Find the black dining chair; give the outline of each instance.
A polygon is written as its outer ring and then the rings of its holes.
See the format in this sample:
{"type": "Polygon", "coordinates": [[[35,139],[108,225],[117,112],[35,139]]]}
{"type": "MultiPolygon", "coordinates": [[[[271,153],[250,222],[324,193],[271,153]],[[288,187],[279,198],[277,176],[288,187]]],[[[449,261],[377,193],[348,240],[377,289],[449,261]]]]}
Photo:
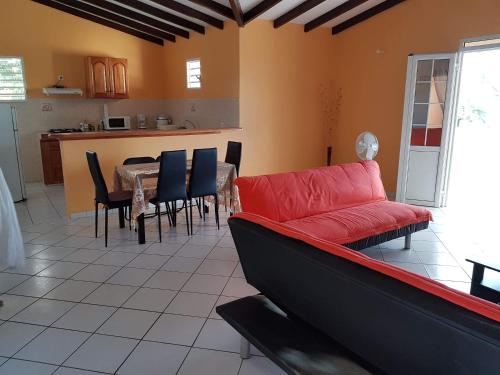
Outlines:
{"type": "Polygon", "coordinates": [[[143,156],[139,157],[131,157],[124,160],[123,165],[143,164],[148,163],[154,163],[156,162],[155,158],[148,156],[143,156]]]}
{"type": "Polygon", "coordinates": [[[236,172],[237,176],[239,176],[239,172],[241,160],[242,150],[242,142],[228,141],[226,154],[225,159],[225,163],[233,164],[236,168],[236,172]]]}
{"type": "Polygon", "coordinates": [[[149,200],[153,204],[157,207],[155,212],[158,219],[159,240],[162,241],[161,228],[161,215],[160,204],[164,202],[171,217],[172,225],[175,227],[177,223],[177,209],[176,202],[179,200],[183,201],[185,212],[188,235],[190,234],[189,225],[189,220],[187,208],[186,176],[187,172],[187,155],[186,150],[180,150],[176,151],[166,151],[161,153],[160,165],[157,186],[157,196],[149,200]],[[172,207],[171,214],[169,206],[171,202],[172,207]]]}
{"type": "Polygon", "coordinates": [[[193,199],[203,199],[208,196],[213,196],[215,201],[215,216],[218,229],[220,228],[219,221],[219,206],[217,188],[217,148],[208,148],[206,149],[194,149],[193,154],[192,163],[188,189],[188,200],[191,202],[190,207],[191,233],[193,233],[192,202],[193,199]]]}
{"type": "Polygon", "coordinates": [[[125,227],[124,218],[124,208],[128,206],[131,211],[132,199],[132,191],[124,191],[108,192],[107,186],[102,173],[97,155],[94,151],[87,151],[86,156],[89,168],[95,187],[95,236],[97,239],[98,233],[98,210],[99,204],[103,204],[105,211],[105,247],[107,247],[108,239],[108,211],[111,209],[119,209],[119,214],[120,228],[125,227]]]}

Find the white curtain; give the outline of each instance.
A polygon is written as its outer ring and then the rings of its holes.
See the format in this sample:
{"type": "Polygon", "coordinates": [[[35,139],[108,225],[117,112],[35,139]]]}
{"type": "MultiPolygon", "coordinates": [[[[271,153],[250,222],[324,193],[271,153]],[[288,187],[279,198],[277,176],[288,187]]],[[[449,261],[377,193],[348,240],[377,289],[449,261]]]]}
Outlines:
{"type": "Polygon", "coordinates": [[[24,265],[24,244],[17,216],[12,197],[4,177],[2,170],[0,168],[0,266],[19,267],[24,265]]]}

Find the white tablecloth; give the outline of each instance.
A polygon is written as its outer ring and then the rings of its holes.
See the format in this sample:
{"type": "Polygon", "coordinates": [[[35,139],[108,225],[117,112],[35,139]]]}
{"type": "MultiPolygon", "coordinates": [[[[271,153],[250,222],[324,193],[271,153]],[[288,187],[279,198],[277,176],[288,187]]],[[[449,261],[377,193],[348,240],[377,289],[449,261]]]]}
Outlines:
{"type": "Polygon", "coordinates": [[[0,266],[19,267],[24,265],[24,244],[17,216],[12,197],[1,169],[0,170],[0,266]]]}

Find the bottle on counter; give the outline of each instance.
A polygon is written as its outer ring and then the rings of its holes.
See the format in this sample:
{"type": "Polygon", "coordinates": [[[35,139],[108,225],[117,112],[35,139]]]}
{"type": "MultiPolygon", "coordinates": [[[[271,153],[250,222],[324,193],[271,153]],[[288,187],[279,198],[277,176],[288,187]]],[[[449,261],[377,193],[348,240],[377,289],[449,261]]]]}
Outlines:
{"type": "Polygon", "coordinates": [[[80,130],[83,132],[88,132],[89,130],[89,125],[85,119],[84,121],[80,123],[80,130]]]}

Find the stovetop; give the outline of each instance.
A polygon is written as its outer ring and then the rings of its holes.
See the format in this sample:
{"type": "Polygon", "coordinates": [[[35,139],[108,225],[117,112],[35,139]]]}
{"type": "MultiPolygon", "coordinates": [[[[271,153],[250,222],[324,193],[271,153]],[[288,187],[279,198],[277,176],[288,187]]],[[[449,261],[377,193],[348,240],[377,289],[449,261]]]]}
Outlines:
{"type": "Polygon", "coordinates": [[[54,129],[49,129],[49,133],[70,133],[81,132],[82,130],[78,128],[52,128],[54,129]]]}

